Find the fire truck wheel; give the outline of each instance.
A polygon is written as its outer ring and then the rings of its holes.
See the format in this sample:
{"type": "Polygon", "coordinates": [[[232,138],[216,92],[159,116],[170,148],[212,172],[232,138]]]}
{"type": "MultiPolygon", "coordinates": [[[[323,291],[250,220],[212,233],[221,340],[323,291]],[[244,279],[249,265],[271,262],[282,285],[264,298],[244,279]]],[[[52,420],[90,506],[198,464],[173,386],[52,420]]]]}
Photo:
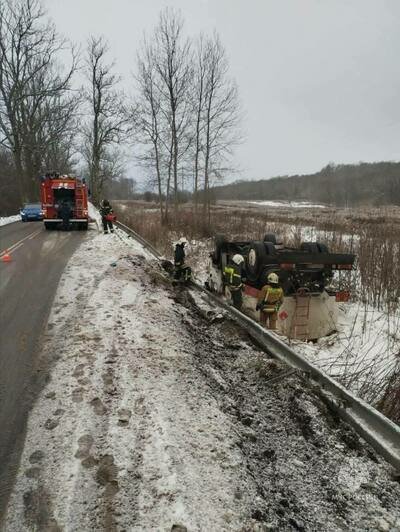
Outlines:
{"type": "Polygon", "coordinates": [[[320,248],[319,250],[317,243],[313,242],[302,242],[300,248],[303,251],[307,251],[311,253],[318,253],[320,252],[320,248]]]}
{"type": "Polygon", "coordinates": [[[276,235],[272,233],[267,233],[269,234],[265,234],[263,239],[265,243],[266,242],[270,242],[275,245],[277,243],[276,236],[276,235]]]}
{"type": "Polygon", "coordinates": [[[251,243],[247,257],[246,266],[246,270],[248,278],[252,281],[256,281],[257,280],[262,269],[267,260],[267,254],[266,243],[257,241],[251,243]]]}
{"type": "Polygon", "coordinates": [[[50,223],[48,223],[44,222],[45,229],[48,230],[52,230],[54,226],[54,224],[50,223]]]}

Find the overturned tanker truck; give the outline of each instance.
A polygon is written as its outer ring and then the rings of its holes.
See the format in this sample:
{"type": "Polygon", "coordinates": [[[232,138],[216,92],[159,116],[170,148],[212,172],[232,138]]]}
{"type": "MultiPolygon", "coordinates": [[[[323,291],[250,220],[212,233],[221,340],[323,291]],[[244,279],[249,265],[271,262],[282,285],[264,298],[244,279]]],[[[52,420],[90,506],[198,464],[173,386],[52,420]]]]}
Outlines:
{"type": "Polygon", "coordinates": [[[222,294],[229,300],[231,299],[229,288],[224,282],[223,270],[235,254],[241,254],[245,260],[245,280],[243,290],[243,302],[242,311],[254,319],[259,319],[259,313],[256,309],[259,292],[266,283],[267,276],[273,272],[277,274],[284,293],[284,300],[278,312],[277,329],[286,336],[303,340],[314,340],[335,332],[338,326],[338,303],[348,301],[350,297],[349,289],[343,289],[343,280],[347,284],[341,272],[349,272],[354,268],[355,256],[351,254],[337,253],[330,253],[325,244],[316,242],[303,242],[299,249],[285,247],[275,234],[266,234],[263,241],[228,241],[221,234],[215,237],[215,250],[210,254],[206,287],[211,291],[222,294]]]}

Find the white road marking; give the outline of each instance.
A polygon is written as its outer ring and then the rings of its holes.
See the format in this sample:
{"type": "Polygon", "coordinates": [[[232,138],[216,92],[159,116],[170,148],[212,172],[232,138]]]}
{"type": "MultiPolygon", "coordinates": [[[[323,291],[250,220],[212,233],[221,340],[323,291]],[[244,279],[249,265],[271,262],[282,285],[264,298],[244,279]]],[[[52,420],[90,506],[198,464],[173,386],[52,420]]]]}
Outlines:
{"type": "Polygon", "coordinates": [[[41,233],[41,230],[36,230],[25,237],[19,241],[13,244],[7,248],[0,252],[0,257],[2,257],[6,252],[7,251],[9,252],[14,251],[20,247],[26,239],[32,239],[35,237],[40,233],[41,233]]]}

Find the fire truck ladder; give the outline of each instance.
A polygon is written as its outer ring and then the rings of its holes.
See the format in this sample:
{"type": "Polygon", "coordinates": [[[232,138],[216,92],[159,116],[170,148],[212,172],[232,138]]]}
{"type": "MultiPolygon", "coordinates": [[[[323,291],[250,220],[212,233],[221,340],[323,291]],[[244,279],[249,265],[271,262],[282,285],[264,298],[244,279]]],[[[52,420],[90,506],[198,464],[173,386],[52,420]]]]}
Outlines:
{"type": "Polygon", "coordinates": [[[78,180],[76,181],[75,196],[76,214],[77,218],[81,218],[83,215],[83,189],[82,182],[78,180]]]}
{"type": "Polygon", "coordinates": [[[293,317],[291,325],[291,330],[290,337],[296,339],[307,340],[309,336],[309,327],[310,305],[311,296],[307,290],[300,288],[295,295],[295,308],[293,317]]]}

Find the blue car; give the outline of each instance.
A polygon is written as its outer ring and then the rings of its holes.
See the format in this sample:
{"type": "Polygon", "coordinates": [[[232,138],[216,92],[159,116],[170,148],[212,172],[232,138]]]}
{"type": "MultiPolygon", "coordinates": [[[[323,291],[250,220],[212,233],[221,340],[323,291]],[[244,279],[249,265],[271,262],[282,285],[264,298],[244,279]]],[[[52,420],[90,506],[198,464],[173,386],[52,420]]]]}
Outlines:
{"type": "Polygon", "coordinates": [[[44,214],[42,210],[41,204],[25,204],[21,210],[20,211],[21,218],[22,222],[31,221],[42,221],[44,216],[44,214]]]}

